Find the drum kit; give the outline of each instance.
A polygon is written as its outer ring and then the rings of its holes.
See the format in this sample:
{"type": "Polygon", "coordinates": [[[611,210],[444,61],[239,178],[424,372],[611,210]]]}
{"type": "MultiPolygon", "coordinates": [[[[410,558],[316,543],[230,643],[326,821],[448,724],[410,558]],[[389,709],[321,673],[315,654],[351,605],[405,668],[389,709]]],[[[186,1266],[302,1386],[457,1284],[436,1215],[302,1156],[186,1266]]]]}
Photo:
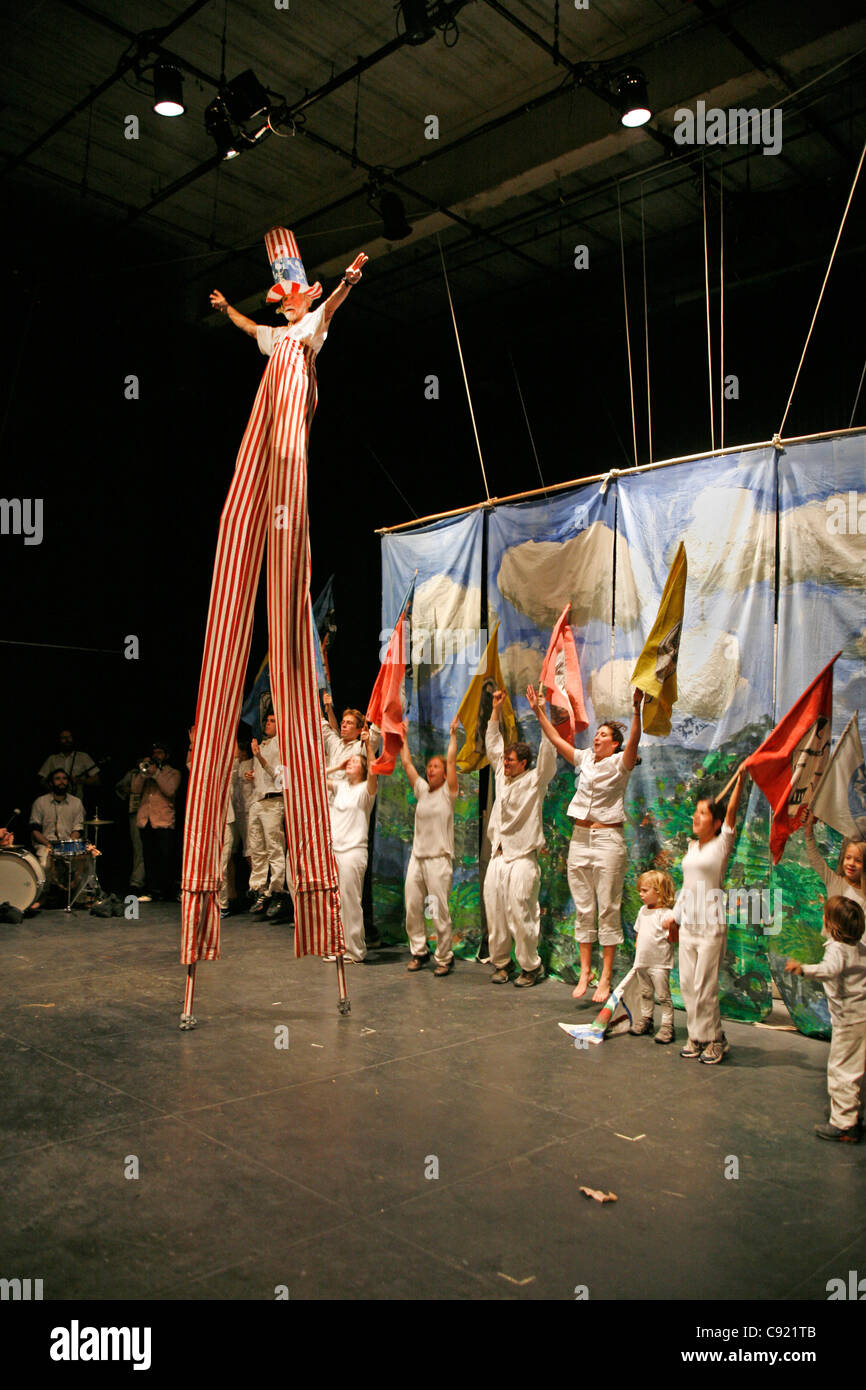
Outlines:
{"type": "Polygon", "coordinates": [[[90,906],[105,896],[97,875],[96,862],[101,853],[98,847],[99,829],[114,823],[101,817],[97,814],[84,822],[86,827],[93,830],[93,840],[56,840],[52,842],[45,871],[37,856],[23,845],[8,845],[0,849],[0,902],[7,902],[23,912],[39,904],[45,891],[58,890],[66,896],[65,912],[70,913],[79,899],[82,906],[90,906]]]}

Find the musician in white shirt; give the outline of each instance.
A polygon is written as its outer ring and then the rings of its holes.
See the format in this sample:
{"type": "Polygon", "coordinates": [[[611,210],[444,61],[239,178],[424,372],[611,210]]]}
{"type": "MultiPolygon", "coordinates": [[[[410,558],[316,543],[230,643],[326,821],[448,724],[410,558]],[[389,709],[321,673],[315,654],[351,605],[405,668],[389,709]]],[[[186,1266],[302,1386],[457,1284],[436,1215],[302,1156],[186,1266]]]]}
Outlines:
{"type": "Polygon", "coordinates": [[[542,801],[556,769],[556,750],[543,733],[535,766],[531,768],[532,750],[523,742],[504,746],[500,725],[500,711],[506,692],[498,690],[493,693],[493,706],[485,738],[487,757],[495,778],[496,798],[488,826],[491,856],[484,882],[484,904],[487,921],[490,958],[495,968],[490,981],[505,984],[514,971],[511,959],[512,942],[522,972],[514,984],[531,987],[544,979],[544,968],[539,955],[540,911],[538,901],[540,879],[537,852],[545,843],[542,821],[542,801]]]}
{"type": "Polygon", "coordinates": [[[624,792],[636,760],[641,728],[640,711],[643,695],[640,690],[634,690],[632,723],[626,742],[621,725],[607,720],[598,726],[591,749],[578,750],[559,734],[544,711],[532,686],[526,695],[538,717],[540,725],[559,753],[576,768],[579,779],[576,793],[568,808],[568,815],[575,821],[568,857],[568,881],[576,911],[575,937],[580,952],[580,975],[572,997],[579,998],[585,994],[590,980],[593,946],[597,939],[602,948],[602,972],[592,1001],[603,1003],[610,995],[615,952],[623,939],[620,911],[626,864],[624,792]]]}

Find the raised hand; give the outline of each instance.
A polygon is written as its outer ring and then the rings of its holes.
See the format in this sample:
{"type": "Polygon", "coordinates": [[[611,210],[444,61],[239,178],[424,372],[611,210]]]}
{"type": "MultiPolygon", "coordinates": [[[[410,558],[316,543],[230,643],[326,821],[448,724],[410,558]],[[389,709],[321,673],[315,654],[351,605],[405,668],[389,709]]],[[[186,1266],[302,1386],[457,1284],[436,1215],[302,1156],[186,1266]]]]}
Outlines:
{"type": "Polygon", "coordinates": [[[362,268],[367,262],[369,258],[365,253],[359,253],[351,265],[345,269],[345,277],[352,285],[357,284],[362,275],[362,268]]]}
{"type": "Polygon", "coordinates": [[[492,697],[493,709],[494,711],[498,711],[501,707],[505,699],[506,692],[502,690],[495,690],[492,697]]]}
{"type": "Polygon", "coordinates": [[[222,313],[226,313],[228,309],[228,303],[224,295],[219,291],[215,289],[210,293],[210,302],[212,307],[222,313]]]}
{"type": "Polygon", "coordinates": [[[458,715],[455,715],[449,726],[449,733],[450,737],[456,737],[461,726],[460,720],[458,715]]]}

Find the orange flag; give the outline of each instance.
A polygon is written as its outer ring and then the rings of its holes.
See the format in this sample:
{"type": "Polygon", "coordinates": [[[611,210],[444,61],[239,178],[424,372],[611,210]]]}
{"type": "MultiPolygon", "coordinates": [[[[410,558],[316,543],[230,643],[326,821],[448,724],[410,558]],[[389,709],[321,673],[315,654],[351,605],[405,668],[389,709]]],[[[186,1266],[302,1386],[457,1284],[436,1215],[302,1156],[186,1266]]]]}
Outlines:
{"type": "Polygon", "coordinates": [[[551,708],[557,707],[566,711],[567,719],[558,726],[558,731],[573,744],[576,733],[586,729],[589,722],[585,710],[582,685],[573,631],[568,619],[571,606],[569,602],[563,611],[554,628],[540,677],[540,685],[551,708]]]}

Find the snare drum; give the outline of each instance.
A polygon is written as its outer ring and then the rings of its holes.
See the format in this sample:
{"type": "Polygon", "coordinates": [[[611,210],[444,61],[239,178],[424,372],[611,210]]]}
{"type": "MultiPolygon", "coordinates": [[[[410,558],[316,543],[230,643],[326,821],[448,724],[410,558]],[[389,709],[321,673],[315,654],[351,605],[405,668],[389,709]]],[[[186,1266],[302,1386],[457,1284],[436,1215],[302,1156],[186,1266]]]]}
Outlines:
{"type": "Polygon", "coordinates": [[[6,901],[24,913],[40,896],[46,879],[41,866],[35,855],[22,847],[7,847],[0,850],[0,902],[6,901]]]}
{"type": "Polygon", "coordinates": [[[77,856],[86,853],[87,849],[87,843],[83,840],[58,840],[52,842],[51,849],[53,854],[61,856],[77,856]]]}

